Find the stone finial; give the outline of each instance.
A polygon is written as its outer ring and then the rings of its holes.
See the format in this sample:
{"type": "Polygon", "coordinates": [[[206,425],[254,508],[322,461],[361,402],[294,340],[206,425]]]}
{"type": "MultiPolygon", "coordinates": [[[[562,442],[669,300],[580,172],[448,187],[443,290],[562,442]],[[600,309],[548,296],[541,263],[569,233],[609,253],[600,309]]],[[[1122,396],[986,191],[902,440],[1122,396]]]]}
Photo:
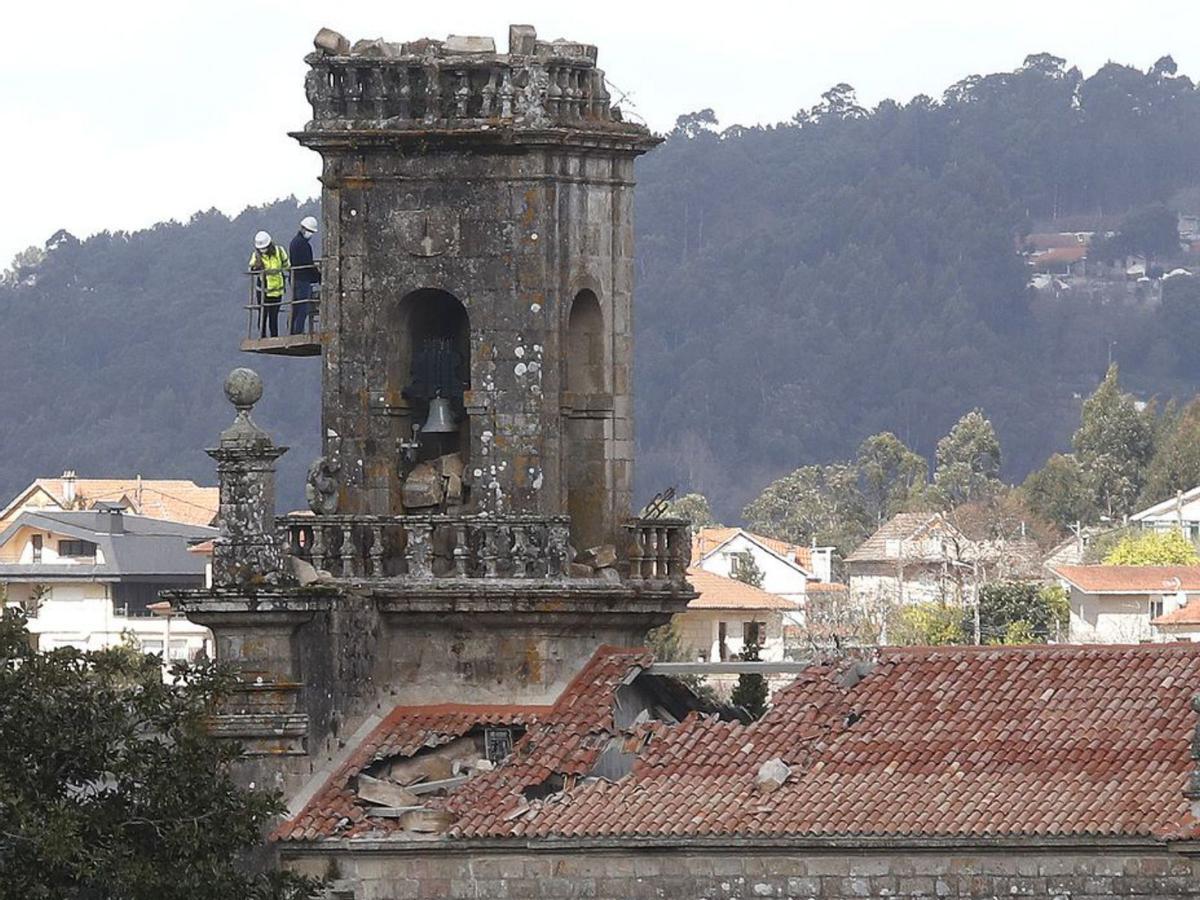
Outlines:
{"type": "Polygon", "coordinates": [[[221,446],[270,443],[270,436],[255,424],[249,415],[253,407],[263,395],[263,385],[261,377],[253,370],[241,366],[231,371],[224,382],[224,391],[227,398],[237,411],[234,423],[221,434],[221,446]]]}

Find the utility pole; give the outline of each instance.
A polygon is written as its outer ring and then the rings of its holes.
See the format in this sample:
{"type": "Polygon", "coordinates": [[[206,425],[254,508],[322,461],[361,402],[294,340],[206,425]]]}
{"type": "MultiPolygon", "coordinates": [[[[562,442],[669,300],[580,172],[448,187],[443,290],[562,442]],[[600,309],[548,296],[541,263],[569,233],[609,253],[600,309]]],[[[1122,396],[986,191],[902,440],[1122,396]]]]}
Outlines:
{"type": "Polygon", "coordinates": [[[972,587],[974,612],[974,645],[981,645],[981,623],[980,598],[978,580],[978,561],[974,560],[972,566],[972,587]]]}

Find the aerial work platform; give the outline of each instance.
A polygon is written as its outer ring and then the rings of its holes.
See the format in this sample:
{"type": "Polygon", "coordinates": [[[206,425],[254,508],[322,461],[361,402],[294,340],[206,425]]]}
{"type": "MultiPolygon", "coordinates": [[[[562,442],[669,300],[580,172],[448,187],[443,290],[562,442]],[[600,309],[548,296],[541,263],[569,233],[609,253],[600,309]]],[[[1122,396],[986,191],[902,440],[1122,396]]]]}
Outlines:
{"type": "Polygon", "coordinates": [[[297,268],[289,268],[285,270],[247,271],[249,286],[248,302],[244,307],[247,313],[247,333],[240,345],[240,351],[285,356],[313,356],[321,354],[322,345],[319,286],[315,284],[313,298],[306,300],[292,299],[291,281],[297,268]],[[263,287],[266,275],[282,274],[287,282],[284,296],[277,304],[265,299],[263,287]],[[301,331],[291,333],[296,311],[304,312],[301,331]]]}

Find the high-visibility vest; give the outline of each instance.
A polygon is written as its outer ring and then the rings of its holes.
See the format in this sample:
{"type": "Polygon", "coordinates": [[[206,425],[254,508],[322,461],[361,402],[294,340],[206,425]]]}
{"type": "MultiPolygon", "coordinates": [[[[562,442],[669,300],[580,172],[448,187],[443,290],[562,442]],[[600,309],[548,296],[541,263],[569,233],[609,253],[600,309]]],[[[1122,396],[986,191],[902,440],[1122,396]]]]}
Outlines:
{"type": "Polygon", "coordinates": [[[287,252],[278,244],[273,244],[273,252],[265,252],[256,249],[251,255],[248,267],[252,270],[263,272],[264,294],[267,299],[281,299],[284,293],[285,285],[285,278],[284,273],[288,268],[290,264],[287,252]]]}

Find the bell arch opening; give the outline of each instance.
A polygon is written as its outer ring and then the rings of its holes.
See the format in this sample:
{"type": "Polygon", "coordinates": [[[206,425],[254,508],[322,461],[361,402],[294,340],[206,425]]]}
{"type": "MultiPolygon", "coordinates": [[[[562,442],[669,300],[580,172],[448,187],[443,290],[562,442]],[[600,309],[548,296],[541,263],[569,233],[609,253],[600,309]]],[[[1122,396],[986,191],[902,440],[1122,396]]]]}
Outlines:
{"type": "Polygon", "coordinates": [[[432,422],[443,430],[432,429],[419,434],[418,460],[431,459],[448,453],[459,452],[465,460],[469,441],[469,422],[464,405],[464,392],[470,389],[470,321],[465,306],[452,294],[441,289],[423,288],[408,293],[391,309],[390,326],[392,349],[389,360],[389,382],[392,390],[398,392],[407,408],[407,415],[401,417],[407,434],[397,435],[401,439],[412,439],[414,424],[423,428],[432,422]]]}
{"type": "Polygon", "coordinates": [[[574,407],[566,420],[565,464],[567,476],[567,512],[570,517],[572,542],[577,550],[585,550],[611,540],[607,527],[610,500],[606,461],[606,437],[610,422],[591,411],[591,404],[583,401],[585,395],[603,394],[609,390],[604,315],[595,292],[586,289],[578,292],[574,298],[569,312],[567,326],[564,383],[574,407]]]}

